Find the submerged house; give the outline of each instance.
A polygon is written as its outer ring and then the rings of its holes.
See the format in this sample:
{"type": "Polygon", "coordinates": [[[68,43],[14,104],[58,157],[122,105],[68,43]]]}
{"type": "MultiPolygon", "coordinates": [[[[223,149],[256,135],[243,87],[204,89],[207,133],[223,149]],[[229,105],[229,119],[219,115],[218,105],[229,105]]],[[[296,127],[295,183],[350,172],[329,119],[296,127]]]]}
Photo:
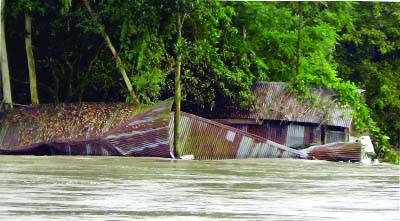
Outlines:
{"type": "MultiPolygon", "coordinates": [[[[190,157],[190,159],[209,160],[255,158],[289,158],[318,159],[349,162],[360,162],[362,158],[362,143],[338,143],[316,146],[299,151],[272,141],[267,136],[278,138],[286,137],[286,141],[291,141],[289,132],[293,130],[297,137],[293,136],[294,141],[305,141],[303,135],[307,133],[313,134],[313,139],[317,140],[318,129],[317,124],[296,122],[287,122],[275,120],[263,120],[261,124],[253,124],[254,119],[236,119],[235,128],[187,113],[183,112],[180,120],[181,132],[180,138],[181,146],[177,148],[173,146],[174,136],[174,114],[171,110],[173,100],[169,99],[137,111],[134,106],[127,104],[110,103],[42,105],[17,108],[11,112],[0,114],[0,154],[64,155],[117,156],[180,158],[190,157]],[[258,133],[263,136],[258,136],[253,133],[258,133]]],[[[342,133],[339,126],[329,126],[327,135],[333,133],[332,128],[339,128],[335,133],[342,133]]]]}
{"type": "Polygon", "coordinates": [[[267,140],[249,133],[190,114],[182,112],[181,121],[181,148],[174,148],[173,144],[174,134],[174,115],[171,111],[173,100],[169,99],[137,111],[134,106],[128,104],[112,103],[94,103],[47,105],[39,105],[31,107],[21,107],[0,116],[0,154],[58,155],[122,156],[178,158],[190,155],[195,159],[204,160],[255,158],[307,158],[307,154],[267,140]]]}
{"type": "Polygon", "coordinates": [[[313,91],[313,96],[317,100],[312,105],[302,102],[298,96],[288,90],[288,84],[281,82],[258,82],[252,88],[252,92],[255,97],[255,107],[251,110],[239,113],[219,114],[212,116],[213,120],[248,132],[289,147],[303,146],[309,144],[320,144],[349,141],[349,136],[353,133],[352,118],[352,109],[339,106],[335,101],[334,103],[335,95],[334,91],[323,89],[318,89],[313,91]]]}

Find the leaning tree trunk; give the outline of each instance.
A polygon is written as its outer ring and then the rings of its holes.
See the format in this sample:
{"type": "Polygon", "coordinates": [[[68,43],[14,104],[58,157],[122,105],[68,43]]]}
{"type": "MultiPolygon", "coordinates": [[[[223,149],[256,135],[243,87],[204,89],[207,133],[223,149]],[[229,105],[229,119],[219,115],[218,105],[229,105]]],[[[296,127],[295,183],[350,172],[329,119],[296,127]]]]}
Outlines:
{"type": "MultiPolygon", "coordinates": [[[[133,98],[134,104],[137,105],[140,103],[139,99],[129,79],[120,57],[112,43],[108,35],[105,30],[105,27],[101,24],[99,22],[99,27],[101,34],[102,35],[114,58],[115,59],[117,68],[118,68],[122,75],[126,85],[130,93],[133,98]]],[[[90,15],[98,22],[88,1],[89,0],[83,0],[83,2],[90,15]]]]}
{"type": "Polygon", "coordinates": [[[25,15],[25,42],[28,65],[29,75],[30,88],[31,98],[31,102],[34,106],[35,105],[39,104],[39,101],[37,89],[37,84],[36,73],[34,57],[32,48],[31,31],[31,19],[30,15],[26,14],[25,15]]]}
{"type": "Polygon", "coordinates": [[[3,94],[5,106],[5,109],[12,109],[13,105],[11,93],[11,88],[9,72],[8,63],[7,51],[6,46],[5,25],[5,0],[0,0],[0,54],[0,63],[2,75],[2,80],[3,94]]]}

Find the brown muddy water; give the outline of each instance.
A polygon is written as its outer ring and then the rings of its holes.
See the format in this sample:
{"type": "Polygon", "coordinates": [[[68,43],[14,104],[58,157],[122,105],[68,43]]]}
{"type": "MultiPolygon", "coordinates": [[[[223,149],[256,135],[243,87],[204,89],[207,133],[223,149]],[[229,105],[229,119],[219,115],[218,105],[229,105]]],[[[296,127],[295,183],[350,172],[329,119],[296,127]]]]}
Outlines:
{"type": "Polygon", "coordinates": [[[0,220],[225,220],[368,220],[375,221],[400,220],[399,166],[385,164],[369,165],[285,159],[258,159],[215,161],[174,161],[166,159],[109,157],[72,157],[0,156],[0,220]]]}

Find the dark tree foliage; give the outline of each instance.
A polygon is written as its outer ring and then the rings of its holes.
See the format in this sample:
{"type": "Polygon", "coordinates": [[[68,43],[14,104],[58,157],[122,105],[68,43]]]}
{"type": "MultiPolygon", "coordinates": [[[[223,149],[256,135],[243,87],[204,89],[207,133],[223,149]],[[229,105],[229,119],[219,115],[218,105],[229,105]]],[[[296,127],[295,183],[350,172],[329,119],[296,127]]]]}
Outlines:
{"type": "Polygon", "coordinates": [[[371,109],[371,117],[377,122],[377,127],[390,137],[390,143],[399,146],[400,126],[400,24],[400,3],[360,3],[356,5],[356,10],[352,12],[354,29],[346,30],[341,33],[342,39],[337,49],[336,58],[339,64],[338,68],[340,76],[353,82],[359,87],[365,89],[366,102],[371,109]]]}

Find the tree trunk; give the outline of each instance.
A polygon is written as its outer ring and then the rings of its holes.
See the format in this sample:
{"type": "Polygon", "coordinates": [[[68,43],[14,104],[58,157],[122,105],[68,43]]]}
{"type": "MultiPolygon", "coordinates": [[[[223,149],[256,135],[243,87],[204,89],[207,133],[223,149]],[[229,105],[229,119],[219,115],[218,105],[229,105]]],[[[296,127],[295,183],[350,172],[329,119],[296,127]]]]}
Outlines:
{"type": "Polygon", "coordinates": [[[297,48],[296,65],[296,77],[299,77],[301,69],[301,53],[302,41],[302,37],[303,13],[303,6],[302,2],[298,2],[299,6],[298,10],[299,10],[298,30],[297,48]]]}
{"type": "Polygon", "coordinates": [[[400,153],[400,128],[398,131],[398,150],[400,153]]]}
{"type": "Polygon", "coordinates": [[[8,65],[8,61],[6,45],[5,26],[5,0],[0,0],[0,54],[0,63],[2,76],[3,96],[5,105],[5,109],[12,109],[13,105],[11,93],[11,87],[9,71],[8,65]]]}
{"type": "Polygon", "coordinates": [[[25,42],[27,58],[29,73],[30,90],[31,96],[31,102],[34,106],[35,105],[39,104],[39,99],[37,89],[37,82],[36,75],[35,62],[32,47],[31,26],[32,28],[31,22],[31,18],[29,14],[25,14],[25,42]]]}
{"type": "Polygon", "coordinates": [[[181,49],[182,34],[183,18],[182,18],[180,13],[177,13],[177,32],[178,36],[177,37],[176,58],[176,63],[175,84],[175,106],[174,127],[174,145],[175,151],[171,151],[171,154],[178,150],[180,150],[181,143],[180,136],[180,130],[181,108],[181,82],[180,77],[181,73],[182,47],[181,49]]]}
{"type": "MultiPolygon", "coordinates": [[[[140,103],[139,99],[129,79],[121,59],[111,41],[108,35],[105,30],[104,26],[103,25],[99,23],[99,27],[101,34],[102,35],[114,58],[115,59],[117,68],[118,68],[122,75],[125,83],[133,99],[134,104],[137,105],[140,103]]],[[[89,3],[88,0],[83,0],[83,2],[86,8],[92,17],[97,21],[96,17],[93,12],[89,3]]]]}

